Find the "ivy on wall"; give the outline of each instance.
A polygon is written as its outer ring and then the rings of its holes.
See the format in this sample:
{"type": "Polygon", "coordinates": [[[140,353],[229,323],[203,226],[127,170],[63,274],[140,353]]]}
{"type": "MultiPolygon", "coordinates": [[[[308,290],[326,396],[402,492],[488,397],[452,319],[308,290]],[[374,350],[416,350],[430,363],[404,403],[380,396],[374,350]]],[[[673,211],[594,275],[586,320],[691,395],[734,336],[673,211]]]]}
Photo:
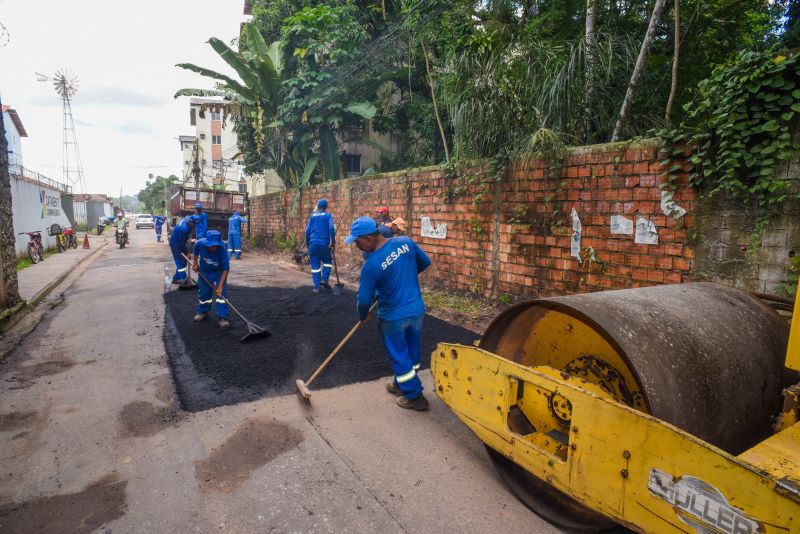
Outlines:
{"type": "Polygon", "coordinates": [[[689,155],[689,183],[698,189],[703,197],[722,192],[733,198],[755,206],[758,212],[753,245],[757,247],[766,224],[789,198],[800,198],[800,193],[783,170],[796,156],[800,147],[800,136],[796,135],[800,117],[800,51],[783,52],[767,51],[742,51],[730,62],[715,69],[710,77],[699,84],[697,98],[685,106],[687,117],[678,128],[657,132],[665,143],[666,159],[661,163],[665,170],[666,180],[662,187],[674,189],[678,174],[685,170],[682,162],[689,155]]]}

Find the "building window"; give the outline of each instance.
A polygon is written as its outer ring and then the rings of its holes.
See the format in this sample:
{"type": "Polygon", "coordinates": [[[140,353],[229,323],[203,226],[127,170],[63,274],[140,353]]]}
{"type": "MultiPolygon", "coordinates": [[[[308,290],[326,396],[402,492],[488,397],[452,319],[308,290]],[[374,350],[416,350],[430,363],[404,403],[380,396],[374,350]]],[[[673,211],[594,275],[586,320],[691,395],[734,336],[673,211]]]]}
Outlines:
{"type": "Polygon", "coordinates": [[[348,173],[361,174],[361,155],[346,154],[346,168],[348,173]]]}
{"type": "Polygon", "coordinates": [[[190,125],[195,126],[196,124],[196,109],[192,108],[190,111],[190,125]]]}
{"type": "Polygon", "coordinates": [[[240,194],[241,193],[246,193],[247,191],[247,183],[239,183],[238,185],[240,194]]]}
{"type": "Polygon", "coordinates": [[[221,113],[219,112],[212,112],[211,115],[211,120],[221,121],[221,113]]]}
{"type": "Polygon", "coordinates": [[[219,145],[221,144],[221,135],[212,135],[212,144],[219,145]]]}

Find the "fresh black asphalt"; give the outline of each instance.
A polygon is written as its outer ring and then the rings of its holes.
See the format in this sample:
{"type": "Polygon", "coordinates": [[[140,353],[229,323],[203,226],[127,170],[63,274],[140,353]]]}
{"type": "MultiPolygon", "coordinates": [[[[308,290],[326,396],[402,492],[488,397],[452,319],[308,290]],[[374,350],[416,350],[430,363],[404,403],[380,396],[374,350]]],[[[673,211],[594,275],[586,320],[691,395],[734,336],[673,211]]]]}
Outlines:
{"type": "MultiPolygon", "coordinates": [[[[259,288],[231,286],[228,295],[234,306],[250,320],[272,332],[272,337],[245,343],[238,341],[247,332],[244,323],[231,311],[231,329],[221,331],[212,313],[204,322],[193,322],[197,298],[197,291],[172,291],[165,294],[166,312],[165,342],[181,407],[191,412],[295,392],[295,379],[307,379],[358,321],[355,292],[347,291],[336,297],[329,290],[315,295],[310,288],[263,287],[259,288]]],[[[312,391],[391,376],[392,371],[378,331],[376,319],[362,326],[312,384],[312,391]]],[[[471,344],[479,335],[428,315],[424,321],[422,367],[429,368],[431,353],[439,341],[471,344]]]]}

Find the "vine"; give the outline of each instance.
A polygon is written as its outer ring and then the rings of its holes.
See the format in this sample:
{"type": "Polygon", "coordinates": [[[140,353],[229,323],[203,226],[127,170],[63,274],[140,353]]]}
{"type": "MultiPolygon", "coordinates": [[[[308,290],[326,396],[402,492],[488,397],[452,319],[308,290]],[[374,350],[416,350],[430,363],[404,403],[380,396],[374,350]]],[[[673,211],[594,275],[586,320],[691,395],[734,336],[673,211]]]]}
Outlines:
{"type": "Polygon", "coordinates": [[[800,140],[796,134],[800,116],[800,51],[778,53],[768,50],[763,52],[742,51],[730,63],[716,68],[710,77],[700,83],[698,97],[685,106],[687,117],[678,128],[656,132],[664,140],[666,157],[661,163],[666,180],[661,187],[676,189],[679,173],[688,170],[690,184],[706,196],[724,193],[735,199],[756,206],[757,217],[751,250],[755,250],[760,244],[762,234],[771,217],[777,213],[787,199],[800,199],[800,193],[787,176],[782,176],[780,170],[788,165],[800,150],[800,140]],[[688,155],[688,169],[684,169],[684,161],[688,155]]]}

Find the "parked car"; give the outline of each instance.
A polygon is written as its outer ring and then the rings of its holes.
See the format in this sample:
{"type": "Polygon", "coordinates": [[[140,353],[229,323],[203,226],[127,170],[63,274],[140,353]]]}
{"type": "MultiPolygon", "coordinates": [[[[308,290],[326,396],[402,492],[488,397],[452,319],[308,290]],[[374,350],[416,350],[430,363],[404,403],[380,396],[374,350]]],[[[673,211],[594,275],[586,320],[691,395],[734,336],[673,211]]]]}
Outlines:
{"type": "Polygon", "coordinates": [[[137,229],[142,228],[154,228],[154,220],[152,214],[141,214],[136,218],[136,222],[135,224],[137,229]]]}

